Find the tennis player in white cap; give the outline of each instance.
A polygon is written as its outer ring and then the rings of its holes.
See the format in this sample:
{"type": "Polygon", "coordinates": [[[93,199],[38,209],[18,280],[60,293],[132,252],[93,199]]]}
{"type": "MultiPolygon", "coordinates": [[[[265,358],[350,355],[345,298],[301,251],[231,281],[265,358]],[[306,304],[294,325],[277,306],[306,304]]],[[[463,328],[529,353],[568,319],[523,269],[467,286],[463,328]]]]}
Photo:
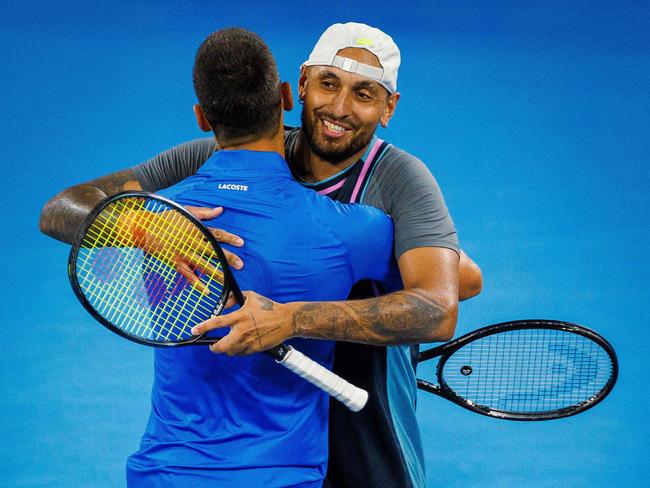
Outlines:
{"type": "MultiPolygon", "coordinates": [[[[397,87],[400,52],[392,38],[378,29],[359,23],[333,24],[321,36],[301,70],[298,95],[303,105],[301,130],[292,153],[302,155],[302,165],[293,165],[295,173],[304,180],[315,183],[314,189],[343,201],[361,202],[376,206],[393,216],[395,223],[395,254],[406,291],[386,295],[378,299],[311,309],[309,313],[291,312],[295,324],[319,322],[314,328],[322,330],[325,321],[331,321],[330,329],[343,331],[337,339],[345,339],[351,328],[357,333],[347,340],[368,343],[339,342],[336,349],[335,370],[371,391],[371,402],[359,415],[353,416],[332,404],[330,419],[330,460],[327,481],[332,487],[399,487],[424,486],[424,464],[420,436],[415,416],[416,392],[414,370],[406,343],[446,339],[453,334],[458,294],[457,288],[458,243],[455,231],[436,182],[423,164],[412,156],[376,137],[377,124],[387,128],[400,97],[397,87]],[[376,322],[355,318],[370,315],[373,306],[380,319],[376,322]],[[400,344],[381,348],[377,343],[400,344]]],[[[364,298],[400,288],[399,276],[397,282],[388,284],[367,284],[357,287],[354,298],[364,298]]]]}

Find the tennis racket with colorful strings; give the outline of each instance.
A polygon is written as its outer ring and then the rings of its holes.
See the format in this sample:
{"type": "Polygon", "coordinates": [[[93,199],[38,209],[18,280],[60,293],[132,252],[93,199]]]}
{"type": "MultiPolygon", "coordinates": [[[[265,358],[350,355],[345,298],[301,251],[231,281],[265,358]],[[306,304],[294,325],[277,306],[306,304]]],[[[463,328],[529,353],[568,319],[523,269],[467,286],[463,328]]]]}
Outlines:
{"type": "Polygon", "coordinates": [[[575,415],[596,405],[606,397],[615,385],[618,373],[618,363],[614,349],[603,337],[588,328],[567,322],[548,320],[519,320],[484,327],[457,339],[419,354],[419,362],[438,357],[436,369],[436,383],[418,379],[418,388],[438,395],[470,410],[488,416],[511,420],[549,420],[575,415]]]}
{"type": "MultiPolygon", "coordinates": [[[[105,199],[89,215],[78,232],[69,257],[68,272],[72,287],[77,297],[91,315],[110,330],[132,341],[154,347],[173,347],[214,343],[218,338],[191,335],[191,327],[222,312],[231,292],[241,306],[245,300],[233,277],[223,252],[212,234],[184,208],[169,200],[143,192],[125,192],[105,199]]],[[[356,387],[288,345],[281,344],[265,352],[281,364],[340,401],[353,411],[358,411],[365,405],[368,395],[366,391],[356,387]]]]}

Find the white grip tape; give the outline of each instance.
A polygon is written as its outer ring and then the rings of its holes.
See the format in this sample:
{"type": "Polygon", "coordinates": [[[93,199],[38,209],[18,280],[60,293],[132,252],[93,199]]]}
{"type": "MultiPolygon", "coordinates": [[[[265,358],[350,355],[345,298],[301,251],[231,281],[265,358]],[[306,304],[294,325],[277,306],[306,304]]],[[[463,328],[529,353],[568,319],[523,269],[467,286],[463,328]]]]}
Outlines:
{"type": "Polygon", "coordinates": [[[341,402],[352,411],[356,412],[362,409],[366,404],[368,397],[368,392],[353,385],[292,347],[288,347],[289,350],[282,361],[278,362],[324,391],[341,402]]]}

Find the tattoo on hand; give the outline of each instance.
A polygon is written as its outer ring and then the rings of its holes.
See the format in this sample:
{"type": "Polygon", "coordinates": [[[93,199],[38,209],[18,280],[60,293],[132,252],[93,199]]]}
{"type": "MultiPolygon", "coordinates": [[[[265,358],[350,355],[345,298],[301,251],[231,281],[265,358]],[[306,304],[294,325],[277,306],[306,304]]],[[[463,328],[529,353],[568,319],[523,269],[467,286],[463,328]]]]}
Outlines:
{"type": "Polygon", "coordinates": [[[277,326],[265,329],[262,333],[260,330],[253,314],[249,312],[248,315],[249,319],[254,325],[257,343],[260,350],[264,350],[268,348],[270,344],[264,344],[263,339],[267,336],[273,334],[281,328],[277,326]]]}
{"type": "Polygon", "coordinates": [[[256,298],[258,299],[258,300],[261,304],[261,309],[266,311],[273,310],[274,306],[274,302],[266,297],[260,296],[256,298]]]}

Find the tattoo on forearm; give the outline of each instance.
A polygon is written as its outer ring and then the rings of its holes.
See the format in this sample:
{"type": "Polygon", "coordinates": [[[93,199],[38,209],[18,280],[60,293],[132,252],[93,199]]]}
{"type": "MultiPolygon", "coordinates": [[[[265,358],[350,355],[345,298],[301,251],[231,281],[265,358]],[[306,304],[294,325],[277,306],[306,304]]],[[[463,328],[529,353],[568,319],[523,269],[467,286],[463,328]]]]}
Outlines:
{"type": "Polygon", "coordinates": [[[446,316],[445,309],[425,294],[417,290],[407,290],[376,298],[341,302],[308,303],[300,306],[292,316],[293,335],[317,338],[321,338],[377,344],[389,344],[421,342],[439,327],[446,316]]]}
{"type": "Polygon", "coordinates": [[[354,337],[354,330],[360,328],[358,316],[354,311],[339,303],[334,302],[330,303],[307,303],[300,307],[294,314],[292,318],[292,330],[294,336],[305,336],[315,338],[335,338],[338,340],[352,340],[354,337]]]}
{"type": "Polygon", "coordinates": [[[107,196],[112,195],[126,188],[127,183],[135,183],[135,176],[131,170],[124,170],[84,184],[74,186],[60,193],[47,202],[41,213],[39,225],[42,232],[56,239],[69,243],[73,240],[77,230],[85,218],[98,202],[107,196]]]}

